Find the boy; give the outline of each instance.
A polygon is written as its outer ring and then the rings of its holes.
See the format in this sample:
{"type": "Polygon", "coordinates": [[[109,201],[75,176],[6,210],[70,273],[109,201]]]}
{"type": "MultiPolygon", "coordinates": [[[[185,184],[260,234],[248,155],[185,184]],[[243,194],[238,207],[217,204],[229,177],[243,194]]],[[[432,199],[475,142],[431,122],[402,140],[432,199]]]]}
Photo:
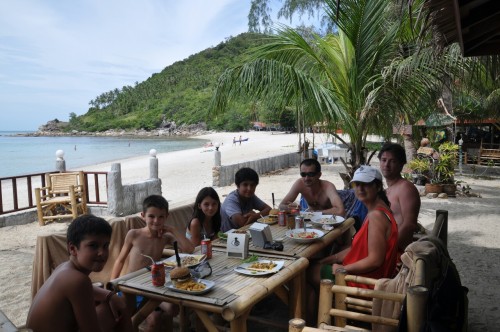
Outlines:
{"type": "MultiPolygon", "coordinates": [[[[143,202],[143,210],[140,217],[146,222],[146,226],[142,228],[129,230],[126,236],[124,244],[112,270],[111,279],[118,278],[122,271],[126,258],[129,257],[128,267],[124,274],[133,272],[145,267],[151,265],[151,260],[141,255],[147,255],[151,257],[156,261],[161,259],[163,250],[167,244],[173,244],[174,240],[178,242],[180,251],[191,253],[194,251],[194,247],[190,240],[185,237],[184,229],[180,230],[166,223],[168,216],[168,203],[165,198],[159,195],[150,195],[143,202]]],[[[177,313],[177,307],[169,303],[160,303],[160,308],[169,315],[175,316],[177,313]]],[[[148,318],[148,328],[154,328],[156,327],[160,312],[156,311],[154,316],[148,318]]],[[[127,303],[127,306],[131,312],[135,312],[136,305],[140,305],[142,298],[137,298],[139,303],[127,303]]]]}
{"type": "Polygon", "coordinates": [[[88,275],[92,272],[98,272],[102,270],[108,258],[112,228],[104,219],[91,215],[84,215],[75,219],[70,225],[67,231],[67,246],[70,257],[68,261],[59,265],[39,290],[33,300],[27,319],[26,327],[38,332],[77,331],[132,331],[132,325],[123,300],[110,291],[93,286],[88,275]]]}
{"type": "Polygon", "coordinates": [[[237,189],[229,194],[224,201],[221,207],[221,230],[225,232],[231,229],[236,229],[251,223],[255,221],[261,217],[269,214],[271,207],[264,202],[254,194],[259,181],[259,177],[255,170],[248,168],[242,168],[235,173],[235,182],[237,189]],[[254,209],[258,210],[258,213],[253,211],[254,209]]]}

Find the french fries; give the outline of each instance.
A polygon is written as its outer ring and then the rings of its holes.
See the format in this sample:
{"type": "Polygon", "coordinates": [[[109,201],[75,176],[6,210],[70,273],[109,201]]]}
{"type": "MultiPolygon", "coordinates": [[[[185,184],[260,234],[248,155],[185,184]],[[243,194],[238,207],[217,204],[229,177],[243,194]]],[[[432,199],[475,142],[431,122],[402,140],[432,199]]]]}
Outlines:
{"type": "Polygon", "coordinates": [[[206,287],[206,285],[202,283],[194,281],[195,280],[191,279],[183,282],[179,282],[175,283],[175,287],[182,290],[189,291],[201,291],[205,289],[206,287]]]}

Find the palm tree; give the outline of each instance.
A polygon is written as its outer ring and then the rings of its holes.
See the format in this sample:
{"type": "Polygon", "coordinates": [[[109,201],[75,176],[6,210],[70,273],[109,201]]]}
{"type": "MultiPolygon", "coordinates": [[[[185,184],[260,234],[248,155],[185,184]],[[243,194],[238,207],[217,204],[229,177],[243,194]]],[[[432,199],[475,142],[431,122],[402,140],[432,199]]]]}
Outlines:
{"type": "Polygon", "coordinates": [[[364,162],[363,149],[368,133],[377,133],[389,138],[394,123],[404,122],[423,100],[422,96],[429,95],[439,87],[437,78],[444,67],[432,68],[433,53],[400,47],[400,37],[405,26],[402,21],[393,19],[392,0],[342,0],[339,4],[333,0],[326,0],[326,13],[338,27],[338,33],[324,36],[313,34],[306,38],[291,28],[279,26],[277,34],[267,36],[267,43],[253,50],[246,63],[229,69],[220,77],[210,108],[216,114],[224,111],[231,100],[241,94],[274,102],[281,107],[294,106],[298,115],[302,115],[310,121],[325,121],[332,130],[339,127],[348,135],[351,152],[351,166],[355,168],[364,162]]]}

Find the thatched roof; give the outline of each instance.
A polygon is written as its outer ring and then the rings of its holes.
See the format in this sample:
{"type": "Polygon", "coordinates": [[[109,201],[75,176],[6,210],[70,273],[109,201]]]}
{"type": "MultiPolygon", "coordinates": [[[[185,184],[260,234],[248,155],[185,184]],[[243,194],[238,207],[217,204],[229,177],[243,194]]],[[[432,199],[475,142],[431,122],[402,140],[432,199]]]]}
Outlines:
{"type": "Polygon", "coordinates": [[[432,12],[432,21],[444,38],[443,43],[444,46],[457,42],[459,43],[464,56],[475,56],[500,54],[500,0],[428,0],[427,4],[432,12]]]}

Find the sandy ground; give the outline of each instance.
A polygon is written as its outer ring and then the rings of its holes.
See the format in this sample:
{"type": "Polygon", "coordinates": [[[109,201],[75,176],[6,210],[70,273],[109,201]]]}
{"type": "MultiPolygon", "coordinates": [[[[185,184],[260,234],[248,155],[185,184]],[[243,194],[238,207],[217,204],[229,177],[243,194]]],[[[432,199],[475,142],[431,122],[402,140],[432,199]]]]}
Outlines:
{"type": "MultiPolygon", "coordinates": [[[[469,288],[469,331],[497,331],[500,324],[500,311],[497,303],[500,296],[500,268],[497,264],[500,260],[500,224],[498,220],[500,213],[500,201],[498,193],[500,188],[500,180],[480,179],[464,176],[456,178],[467,183],[474,193],[479,193],[483,197],[461,197],[445,199],[422,198],[422,207],[419,218],[421,223],[428,228],[432,227],[437,209],[449,210],[449,251],[460,273],[463,284],[469,288]]],[[[37,235],[66,230],[68,223],[52,223],[42,227],[35,222],[24,225],[0,228],[0,307],[16,325],[24,324],[30,304],[31,270],[37,235]]],[[[159,172],[163,182],[163,195],[174,205],[193,200],[200,187],[212,185],[211,172],[214,160],[213,148],[201,148],[164,154],[159,155],[159,172]]],[[[297,135],[288,134],[254,133],[241,133],[242,137],[250,137],[249,141],[233,146],[232,137],[239,137],[240,133],[221,133],[207,135],[200,137],[210,140],[214,143],[221,143],[222,163],[227,164],[256,159],[297,150],[297,135]]],[[[298,168],[293,168],[262,176],[256,194],[271,205],[271,193],[275,194],[276,204],[283,198],[292,183],[298,176],[298,168]]],[[[130,183],[147,178],[149,170],[148,156],[121,161],[123,183],[130,183]]],[[[344,170],[340,164],[323,165],[323,178],[333,182],[339,189],[344,185],[337,172],[344,170]]],[[[84,168],[88,170],[106,171],[110,169],[110,163],[84,168]]],[[[217,188],[220,195],[224,196],[232,190],[234,186],[217,188]]],[[[326,138],[315,135],[316,143],[322,143],[326,138]]]]}

